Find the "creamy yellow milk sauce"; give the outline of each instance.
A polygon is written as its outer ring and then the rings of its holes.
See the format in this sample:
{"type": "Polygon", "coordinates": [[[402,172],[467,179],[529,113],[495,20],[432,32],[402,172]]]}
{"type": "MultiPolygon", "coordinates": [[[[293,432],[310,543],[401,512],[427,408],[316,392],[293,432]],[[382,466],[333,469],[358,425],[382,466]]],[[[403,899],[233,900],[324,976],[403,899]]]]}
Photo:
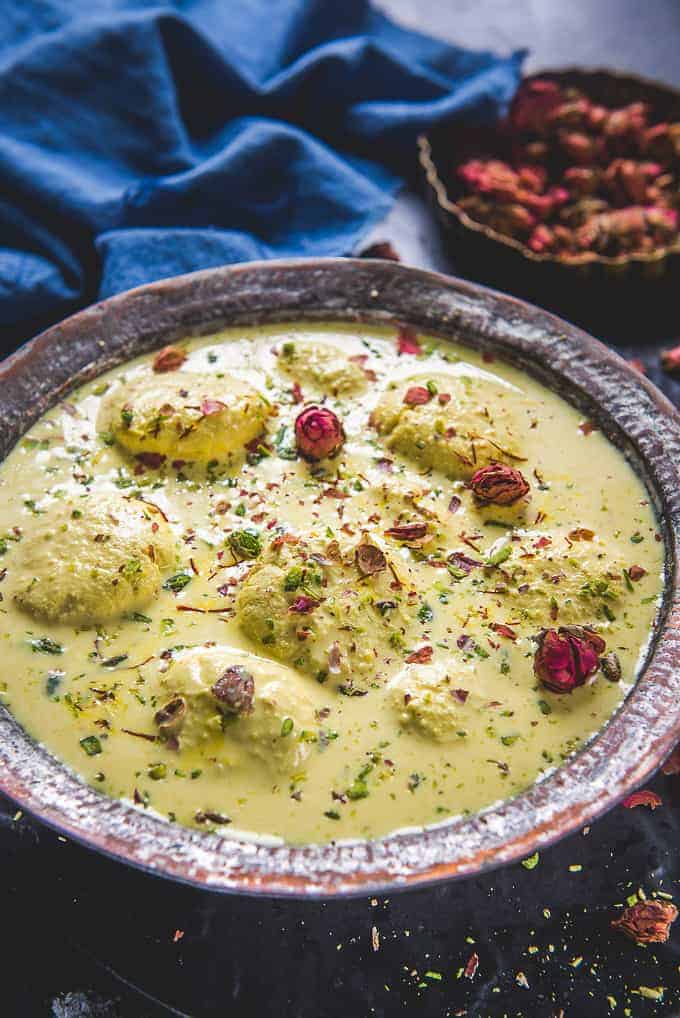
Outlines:
{"type": "Polygon", "coordinates": [[[523,790],[574,752],[605,723],[630,688],[653,625],[662,583],[662,549],[646,491],[621,454],[573,408],[522,372],[428,336],[398,338],[396,329],[327,324],[232,330],[175,345],[184,353],[154,372],[151,357],[140,358],[88,383],[38,421],[0,468],[0,636],[3,700],[32,736],[99,790],[184,824],[277,837],[294,842],[373,837],[478,809],[523,790]],[[599,674],[569,694],[551,693],[534,675],[535,638],[542,629],[574,624],[592,626],[621,661],[620,683],[599,674]],[[310,462],[296,453],[295,419],[311,402],[334,412],[343,424],[345,443],[335,457],[310,462]],[[475,470],[496,461],[522,471],[530,492],[510,506],[481,503],[468,484],[475,470]]]}

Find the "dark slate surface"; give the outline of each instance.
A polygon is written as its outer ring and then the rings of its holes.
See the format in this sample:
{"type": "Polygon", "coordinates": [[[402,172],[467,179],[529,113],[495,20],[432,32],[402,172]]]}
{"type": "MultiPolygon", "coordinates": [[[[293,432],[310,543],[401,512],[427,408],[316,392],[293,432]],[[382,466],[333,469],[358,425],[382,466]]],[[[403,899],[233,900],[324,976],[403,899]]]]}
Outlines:
{"type": "MultiPolygon", "coordinates": [[[[653,785],[665,802],[657,811],[616,809],[591,827],[544,852],[534,871],[517,866],[470,881],[384,898],[332,903],[252,900],[209,895],[136,873],[59,839],[0,803],[0,846],[3,876],[0,894],[3,935],[1,1015],[8,1018],[155,1018],[172,1014],[314,1018],[387,1018],[404,1014],[433,1018],[518,1018],[680,1016],[680,929],[665,946],[642,950],[608,930],[614,906],[639,888],[677,894],[680,873],[680,778],[659,778],[653,785]],[[479,955],[479,969],[472,980],[456,976],[474,951],[479,955]],[[631,992],[640,987],[666,987],[663,1002],[655,1002],[631,992]],[[372,927],[377,931],[379,950],[373,950],[372,927]]],[[[572,0],[564,4],[542,0],[382,0],[385,9],[411,24],[473,46],[509,49],[526,44],[532,49],[528,69],[573,64],[616,66],[680,85],[680,2],[672,0],[572,0]]],[[[376,236],[391,239],[406,262],[453,272],[418,195],[406,194],[376,236]]],[[[630,337],[615,322],[599,335],[628,356],[643,359],[651,378],[678,403],[680,386],[658,370],[658,351],[680,339],[680,313],[676,338],[650,329],[630,337]]]]}

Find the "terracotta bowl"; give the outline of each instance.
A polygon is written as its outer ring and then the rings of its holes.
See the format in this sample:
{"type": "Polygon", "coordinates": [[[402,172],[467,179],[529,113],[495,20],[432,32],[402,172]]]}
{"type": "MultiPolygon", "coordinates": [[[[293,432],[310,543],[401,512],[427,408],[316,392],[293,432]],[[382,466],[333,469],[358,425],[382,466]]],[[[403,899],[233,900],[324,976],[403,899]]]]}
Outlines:
{"type": "MultiPolygon", "coordinates": [[[[521,242],[471,218],[456,202],[465,191],[456,181],[455,168],[469,156],[482,152],[508,159],[507,143],[495,129],[480,130],[449,122],[418,138],[419,160],[425,181],[426,195],[457,268],[471,277],[537,302],[594,329],[637,331],[641,340],[652,325],[655,329],[675,328],[677,321],[675,296],[680,279],[680,240],[650,252],[607,257],[588,252],[567,261],[550,254],[538,254],[521,242]]],[[[524,80],[543,79],[578,88],[603,105],[614,107],[642,100],[650,105],[653,122],[680,120],[680,92],[660,83],[605,70],[565,69],[540,71],[524,80]]]]}
{"type": "Polygon", "coordinates": [[[480,349],[521,367],[575,404],[620,447],[647,485],[657,511],[666,551],[665,598],[650,650],[635,688],[604,730],[566,764],[522,794],[469,818],[451,819],[425,831],[396,834],[370,842],[299,846],[268,846],[186,829],[109,799],[89,787],[32,740],[6,710],[0,707],[0,790],[41,821],[92,848],[149,871],[216,890],[283,895],[338,895],[400,888],[473,874],[526,856],[596,818],[649,777],[680,738],[680,596],[678,576],[680,529],[680,417],[662,394],[601,343],[543,311],[472,284],[388,262],[332,259],[259,263],[209,270],[139,288],[93,306],[43,333],[0,365],[0,456],[4,456],[39,416],[74,387],[127,359],[189,334],[200,334],[231,325],[319,319],[404,324],[480,349]]]}

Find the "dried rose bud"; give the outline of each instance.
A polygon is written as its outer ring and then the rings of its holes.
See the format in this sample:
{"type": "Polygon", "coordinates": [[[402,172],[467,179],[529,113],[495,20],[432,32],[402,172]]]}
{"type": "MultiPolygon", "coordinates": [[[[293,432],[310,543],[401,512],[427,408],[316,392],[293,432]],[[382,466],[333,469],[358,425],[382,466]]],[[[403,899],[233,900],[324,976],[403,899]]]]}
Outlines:
{"type": "Polygon", "coordinates": [[[472,159],[458,167],[458,174],[471,191],[489,196],[499,200],[514,200],[519,184],[518,174],[506,163],[500,160],[492,159],[472,159]]]}
{"type": "Polygon", "coordinates": [[[674,375],[680,373],[680,345],[679,345],[671,349],[661,352],[661,363],[664,370],[668,373],[674,375]]]}
{"type": "Polygon", "coordinates": [[[618,655],[614,652],[611,652],[601,657],[600,662],[600,668],[605,678],[609,681],[615,683],[620,682],[622,675],[622,669],[618,655]]]}
{"type": "Polygon", "coordinates": [[[520,204],[515,203],[506,205],[500,205],[492,209],[487,221],[497,232],[513,235],[529,233],[536,224],[536,217],[526,208],[520,204]]]}
{"type": "Polygon", "coordinates": [[[297,448],[303,457],[312,461],[318,460],[335,455],[341,448],[345,440],[345,435],[343,427],[338,417],[330,410],[316,406],[311,406],[302,411],[295,420],[295,432],[297,448]]]}
{"type": "Polygon", "coordinates": [[[609,112],[606,107],[595,104],[591,104],[588,111],[587,118],[587,124],[590,129],[599,130],[602,128],[607,118],[609,112]]]}
{"type": "Polygon", "coordinates": [[[580,196],[591,195],[597,190],[600,184],[601,172],[597,167],[579,166],[566,168],[563,178],[565,185],[569,188],[572,193],[580,196]]]}
{"type": "Polygon", "coordinates": [[[581,226],[590,220],[595,216],[608,211],[610,207],[607,202],[599,198],[592,197],[584,197],[570,204],[561,210],[560,217],[561,221],[567,224],[572,228],[581,226]]]}
{"type": "Polygon", "coordinates": [[[527,494],[530,486],[520,471],[501,463],[495,462],[477,470],[470,480],[470,487],[477,498],[486,503],[493,503],[499,505],[508,505],[512,504],[527,494]]]}
{"type": "Polygon", "coordinates": [[[610,144],[618,145],[643,142],[649,108],[647,104],[642,102],[635,102],[625,107],[609,111],[603,123],[604,133],[610,144]]]}
{"type": "Polygon", "coordinates": [[[401,260],[397,252],[390,242],[384,241],[374,243],[368,246],[359,252],[359,258],[390,260],[397,262],[401,260]]]}
{"type": "Polygon", "coordinates": [[[156,712],[154,716],[154,720],[156,724],[160,729],[162,735],[175,733],[181,726],[185,718],[187,710],[186,700],[180,696],[175,696],[156,712]]]}
{"type": "Polygon", "coordinates": [[[654,943],[665,943],[668,939],[670,931],[670,926],[676,919],[678,915],[678,910],[675,905],[668,901],[652,900],[645,900],[625,908],[619,918],[611,921],[611,927],[619,930],[639,945],[654,943]]]}
{"type": "Polygon", "coordinates": [[[626,208],[617,209],[591,217],[575,234],[576,246],[582,250],[590,250],[607,254],[615,254],[628,251],[647,249],[668,242],[677,236],[678,226],[678,215],[676,210],[658,207],[630,206],[626,208]]]}
{"type": "Polygon", "coordinates": [[[672,163],[680,158],[680,123],[660,123],[643,131],[642,146],[644,152],[664,164],[672,163]]]}
{"type": "Polygon", "coordinates": [[[373,575],[386,569],[387,567],[387,561],[385,556],[381,549],[374,545],[370,544],[361,544],[356,550],[355,555],[355,559],[358,570],[364,576],[373,575]]]}
{"type": "Polygon", "coordinates": [[[658,195],[658,189],[650,188],[650,183],[656,179],[661,173],[661,166],[654,162],[638,162],[632,159],[617,158],[607,167],[602,180],[603,185],[612,196],[615,202],[622,205],[633,204],[646,204],[654,200],[658,195]]]}
{"type": "Polygon", "coordinates": [[[583,97],[577,97],[563,102],[552,110],[548,118],[549,125],[552,127],[579,127],[588,125],[590,109],[590,101],[583,97]]]}
{"type": "Polygon", "coordinates": [[[252,713],[255,686],[252,674],[241,665],[233,665],[228,668],[212,687],[211,691],[213,695],[219,702],[222,709],[229,713],[239,715],[252,713]]]}
{"type": "Polygon", "coordinates": [[[522,159],[528,159],[535,163],[542,163],[548,159],[550,152],[549,147],[546,142],[540,141],[533,141],[526,144],[520,154],[522,159]]]}
{"type": "Polygon", "coordinates": [[[182,350],[176,347],[169,345],[160,350],[154,357],[152,363],[152,368],[155,373],[163,373],[176,370],[187,360],[187,354],[182,350]]]}
{"type": "Polygon", "coordinates": [[[538,645],[534,658],[534,670],[535,674],[544,687],[555,693],[569,693],[597,672],[599,665],[599,656],[605,651],[605,643],[591,628],[578,626],[568,626],[553,630],[543,630],[538,636],[538,645]]]}
{"type": "Polygon", "coordinates": [[[581,132],[564,130],[559,132],[559,141],[562,148],[569,158],[578,164],[583,165],[591,164],[597,161],[603,150],[601,140],[581,132]]]}
{"type": "Polygon", "coordinates": [[[528,240],[528,246],[537,253],[544,253],[552,251],[556,246],[556,238],[554,232],[549,228],[543,224],[539,224],[534,230],[528,240]]]}
{"type": "Polygon", "coordinates": [[[543,79],[537,79],[523,83],[514,98],[511,107],[509,117],[512,127],[519,132],[543,133],[549,126],[551,114],[563,103],[563,95],[561,87],[555,82],[543,79]]]}
{"type": "Polygon", "coordinates": [[[518,174],[519,181],[522,187],[537,194],[544,192],[547,180],[547,172],[544,167],[536,165],[527,165],[519,167],[518,174]]]}
{"type": "Polygon", "coordinates": [[[645,210],[646,216],[646,222],[648,230],[652,232],[654,240],[660,242],[671,240],[677,234],[679,222],[679,216],[677,210],[663,207],[652,207],[645,210]]]}
{"type": "MultiPolygon", "coordinates": [[[[521,190],[517,192],[517,198],[520,204],[540,219],[544,219],[551,215],[555,210],[566,203],[569,199],[569,192],[564,188],[556,187],[550,189],[548,193],[538,195],[528,191],[521,190]]],[[[525,217],[521,219],[526,220],[527,228],[529,224],[525,217]]],[[[525,228],[523,220],[520,225],[525,228]]]]}

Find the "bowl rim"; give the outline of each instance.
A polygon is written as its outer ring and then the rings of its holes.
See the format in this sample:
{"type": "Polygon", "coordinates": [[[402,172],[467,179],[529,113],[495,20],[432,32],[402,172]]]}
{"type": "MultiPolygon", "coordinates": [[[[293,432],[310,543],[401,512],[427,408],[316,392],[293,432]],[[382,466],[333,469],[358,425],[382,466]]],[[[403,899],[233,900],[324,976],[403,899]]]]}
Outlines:
{"type": "MultiPolygon", "coordinates": [[[[673,243],[647,252],[633,252],[616,256],[600,255],[594,252],[586,251],[567,259],[550,253],[535,252],[526,244],[470,217],[463,208],[450,198],[446,184],[439,172],[433,149],[433,140],[455,129],[455,125],[445,123],[432,131],[421,133],[417,138],[418,158],[428,186],[438,206],[444,213],[452,216],[466,229],[517,252],[529,262],[553,265],[565,270],[574,272],[583,271],[584,266],[600,264],[620,269],[629,264],[649,265],[662,262],[668,258],[680,253],[680,233],[673,243]]],[[[565,67],[561,68],[546,68],[523,77],[520,83],[545,78],[584,78],[601,76],[631,84],[642,89],[649,88],[664,92],[680,101],[680,91],[664,82],[629,73],[606,68],[565,67]]]]}
{"type": "Polygon", "coordinates": [[[270,845],[184,828],[97,792],[32,740],[4,706],[0,710],[0,792],[59,833],[121,862],[204,889],[275,896],[323,897],[385,892],[473,875],[522,859],[595,819],[648,779],[680,739],[680,484],[680,415],[663,394],[615,353],[579,329],[538,308],[473,283],[388,261],[328,258],[257,262],[214,268],[142,286],[85,309],[37,336],[0,364],[0,385],[5,396],[0,412],[0,440],[6,453],[33,422],[68,391],[119,363],[184,336],[206,334],[231,325],[332,320],[412,327],[487,352],[523,368],[591,415],[641,473],[655,504],[666,551],[665,604],[637,684],[604,728],[567,762],[520,794],[466,818],[450,818],[424,830],[396,832],[380,839],[319,845],[270,845]]]}

